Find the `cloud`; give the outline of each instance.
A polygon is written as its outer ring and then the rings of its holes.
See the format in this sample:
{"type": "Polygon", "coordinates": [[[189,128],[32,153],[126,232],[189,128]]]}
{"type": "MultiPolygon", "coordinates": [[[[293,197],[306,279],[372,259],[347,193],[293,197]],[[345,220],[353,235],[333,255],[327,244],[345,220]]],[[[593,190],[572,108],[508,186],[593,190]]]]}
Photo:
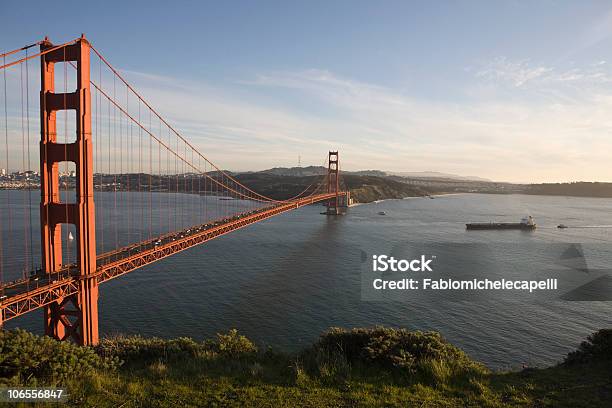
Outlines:
{"type": "Polygon", "coordinates": [[[477,175],[507,181],[612,180],[612,171],[605,153],[610,147],[609,136],[612,132],[612,94],[595,85],[608,80],[606,64],[600,61],[589,66],[565,70],[500,59],[476,72],[474,87],[481,82],[497,81],[511,85],[509,89],[493,89],[485,95],[470,95],[466,86],[466,100],[459,102],[426,100],[378,85],[341,77],[325,70],[280,71],[263,73],[235,81],[237,89],[169,79],[162,88],[145,75],[132,74],[138,89],[191,140],[214,161],[226,167],[241,170],[294,165],[298,154],[302,156],[302,163],[318,164],[328,149],[341,149],[344,169],[376,168],[395,171],[430,170],[477,175]]]}
{"type": "MultiPolygon", "coordinates": [[[[463,100],[432,100],[388,87],[340,76],[330,71],[317,69],[262,72],[221,84],[181,79],[148,73],[124,71],[125,77],[159,112],[206,156],[221,167],[236,170],[252,170],[295,165],[299,154],[303,164],[320,164],[328,150],[340,149],[343,169],[378,169],[394,171],[421,171],[434,170],[451,173],[472,174],[499,180],[520,181],[612,180],[612,167],[608,165],[612,130],[612,93],[602,86],[610,77],[605,61],[562,69],[529,62],[497,58],[475,70],[472,80],[460,84],[464,93],[463,100]]],[[[19,112],[10,113],[10,125],[18,133],[19,112]]],[[[37,135],[33,133],[32,146],[36,148],[37,135]]],[[[130,111],[137,106],[130,101],[130,111]]]]}
{"type": "Polygon", "coordinates": [[[510,81],[515,87],[520,87],[531,81],[549,77],[554,69],[543,66],[533,66],[527,61],[510,61],[504,57],[499,57],[494,60],[476,73],[476,77],[493,80],[510,81]]]}
{"type": "Polygon", "coordinates": [[[321,122],[285,109],[281,109],[256,102],[257,95],[234,91],[208,83],[164,78],[161,88],[153,75],[130,72],[128,77],[143,96],[148,101],[175,127],[200,150],[212,160],[223,167],[238,170],[247,170],[268,168],[273,166],[290,165],[297,161],[297,155],[301,154],[304,162],[311,160],[319,164],[328,149],[336,147],[327,132],[323,131],[321,122]]]}
{"type": "Polygon", "coordinates": [[[312,69],[294,72],[276,72],[258,75],[254,81],[240,81],[246,85],[257,85],[267,87],[273,87],[286,88],[309,93],[318,97],[332,102],[341,107],[350,108],[369,108],[382,104],[386,106],[406,107],[407,100],[383,87],[372,84],[364,83],[339,77],[326,70],[312,69]]]}
{"type": "Polygon", "coordinates": [[[499,83],[508,83],[518,88],[523,87],[551,86],[570,85],[589,86],[612,82],[612,71],[608,67],[606,61],[599,61],[590,65],[562,70],[547,66],[532,63],[528,60],[512,61],[505,57],[498,57],[483,66],[475,73],[476,77],[482,79],[499,83]]]}

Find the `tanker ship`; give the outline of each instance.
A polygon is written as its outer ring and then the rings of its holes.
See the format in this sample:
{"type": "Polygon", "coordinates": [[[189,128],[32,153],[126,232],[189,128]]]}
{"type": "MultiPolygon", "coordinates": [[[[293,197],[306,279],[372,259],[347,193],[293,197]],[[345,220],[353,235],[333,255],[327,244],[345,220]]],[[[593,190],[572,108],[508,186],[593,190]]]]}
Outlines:
{"type": "Polygon", "coordinates": [[[521,230],[532,230],[536,229],[536,225],[534,220],[532,216],[528,216],[523,218],[522,218],[520,222],[516,223],[491,222],[487,223],[470,223],[466,224],[467,230],[500,230],[504,229],[521,230]]]}

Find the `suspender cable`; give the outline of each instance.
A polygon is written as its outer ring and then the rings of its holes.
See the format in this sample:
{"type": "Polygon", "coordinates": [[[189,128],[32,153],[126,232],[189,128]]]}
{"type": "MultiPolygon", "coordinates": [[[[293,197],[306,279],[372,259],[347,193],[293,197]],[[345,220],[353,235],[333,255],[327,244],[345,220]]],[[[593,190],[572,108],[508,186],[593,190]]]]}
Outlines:
{"type": "MultiPolygon", "coordinates": [[[[5,127],[5,137],[6,159],[6,172],[9,173],[10,172],[8,164],[8,121],[7,108],[6,69],[3,72],[4,113],[5,127]]],[[[4,296],[3,282],[4,284],[4,245],[3,234],[2,217],[0,217],[0,294],[4,296]]],[[[9,229],[9,237],[10,235],[10,222],[11,218],[10,213],[10,201],[8,198],[10,197],[10,193],[7,189],[7,199],[8,203],[7,214],[9,215],[8,219],[9,229]]],[[[4,63],[6,58],[3,54],[3,61],[4,63]]]]}
{"type": "MultiPolygon", "coordinates": [[[[170,148],[141,123],[140,118],[140,104],[141,100],[139,98],[139,118],[137,119],[125,111],[112,97],[102,90],[100,86],[90,81],[90,84],[95,88],[114,106],[125,115],[139,127],[139,133],[144,132],[167,148],[170,148]]],[[[175,151],[171,149],[172,154],[176,156],[178,160],[182,161],[182,166],[187,166],[200,173],[204,174],[201,170],[197,168],[191,163],[190,163],[175,151]]],[[[268,203],[283,203],[291,200],[283,200],[283,201],[268,199],[262,199],[258,197],[264,197],[257,193],[254,193],[251,199],[268,203]]],[[[213,164],[205,158],[203,157],[215,171],[215,174],[222,175],[231,178],[225,172],[221,171],[213,164]]],[[[220,177],[211,177],[207,175],[213,182],[221,184],[220,177]]],[[[241,184],[245,189],[252,193],[252,190],[241,184]]],[[[177,146],[180,141],[185,141],[181,138],[177,140],[177,146]]],[[[190,145],[185,142],[185,148],[190,145]]],[[[195,149],[195,153],[199,154],[195,149]]],[[[224,185],[220,187],[228,187],[224,185]]]]}
{"type": "MultiPolygon", "coordinates": [[[[153,171],[152,164],[152,160],[153,140],[149,138],[149,239],[153,238],[152,237],[153,220],[152,209],[152,176],[153,171]]],[[[151,113],[149,110],[149,130],[152,130],[151,123],[151,113]]]]}
{"type": "MultiPolygon", "coordinates": [[[[67,64],[63,63],[63,71],[64,75],[63,80],[64,91],[63,96],[63,108],[65,113],[67,108],[67,64]]],[[[65,238],[66,246],[67,260],[63,263],[67,265],[72,264],[69,238],[70,230],[66,223],[66,240],[65,238]]],[[[68,116],[66,112],[64,116],[64,157],[68,157],[67,151],[68,139],[68,116]]],[[[65,177],[69,172],[68,162],[66,160],[64,168],[65,169],[64,176],[64,196],[66,201],[68,201],[68,183],[69,177],[65,177]]],[[[65,219],[68,220],[68,206],[65,204],[65,219]]],[[[63,60],[66,61],[66,48],[63,48],[63,52],[64,56],[63,60]]],[[[59,277],[59,269],[57,273],[59,277]]],[[[80,236],[75,238],[80,239],[80,236]]]]}
{"type": "MultiPolygon", "coordinates": [[[[105,197],[103,166],[102,163],[102,157],[100,151],[103,124],[102,115],[103,110],[101,94],[95,89],[96,93],[96,120],[95,120],[97,132],[95,144],[96,146],[96,161],[93,163],[96,165],[99,182],[99,189],[102,193],[101,194],[105,197]]],[[[96,229],[97,233],[100,238],[98,246],[101,254],[105,251],[104,244],[104,228],[106,227],[104,221],[104,207],[100,208],[96,211],[96,215],[100,221],[98,224],[101,227],[96,229]]],[[[101,61],[98,61],[98,81],[102,86],[102,66],[101,61]]]]}
{"type": "MultiPolygon", "coordinates": [[[[31,163],[30,146],[30,139],[29,96],[29,69],[28,62],[27,58],[25,62],[26,98],[26,121],[27,143],[27,156],[28,170],[32,171],[31,163]]],[[[31,264],[32,268],[35,268],[34,262],[33,237],[33,230],[32,213],[33,209],[32,204],[32,196],[31,183],[28,183],[28,203],[29,225],[30,252],[31,260],[31,264]]],[[[25,50],[27,56],[28,52],[26,49],[32,46],[28,46],[25,50]]]]}
{"type": "MultiPolygon", "coordinates": [[[[188,146],[204,159],[218,172],[222,173],[230,179],[234,181],[237,181],[215,165],[209,160],[198,152],[199,151],[181,135],[151,106],[141,96],[101,54],[92,44],[91,48],[108,67],[134,94],[146,107],[150,109],[152,113],[156,115],[167,126],[172,130],[174,134],[184,142],[188,146]]],[[[262,195],[252,190],[245,186],[248,191],[259,197],[264,201],[282,202],[262,195]]]]}
{"type": "MultiPolygon", "coordinates": [[[[22,176],[25,180],[28,184],[28,178],[26,164],[26,148],[25,123],[24,98],[23,71],[23,65],[20,65],[20,91],[21,113],[21,125],[22,147],[22,176]]],[[[29,261],[28,221],[28,216],[29,208],[26,208],[28,202],[27,199],[28,190],[24,189],[22,194],[23,202],[23,212],[24,234],[25,258],[25,266],[22,272],[22,278],[26,278],[30,270],[29,261]]]]}
{"type": "MultiPolygon", "coordinates": [[[[111,148],[109,148],[109,159],[112,154],[113,162],[113,182],[114,216],[114,220],[113,224],[114,228],[115,246],[115,250],[119,249],[118,238],[118,225],[120,221],[119,218],[117,208],[117,195],[118,197],[117,188],[117,154],[113,154],[111,148]]],[[[116,147],[118,138],[117,131],[117,110],[115,106],[113,106],[112,129],[112,139],[116,147]]],[[[113,98],[116,99],[116,77],[113,77],[113,98]]]]}

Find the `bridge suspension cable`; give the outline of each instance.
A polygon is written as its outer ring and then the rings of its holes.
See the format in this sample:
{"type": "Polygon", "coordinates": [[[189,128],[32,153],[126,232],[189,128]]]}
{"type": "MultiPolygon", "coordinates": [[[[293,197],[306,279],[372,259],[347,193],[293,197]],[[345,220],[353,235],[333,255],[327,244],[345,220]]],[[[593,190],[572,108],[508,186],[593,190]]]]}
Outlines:
{"type": "MultiPolygon", "coordinates": [[[[0,66],[0,69],[5,69],[24,62],[31,59],[50,53],[63,48],[68,45],[76,43],[80,39],[76,38],[76,39],[66,42],[62,44],[56,45],[51,48],[45,50],[7,63],[4,60],[2,66],[0,66]]],[[[22,47],[5,53],[1,55],[3,57],[14,54],[21,51],[24,51],[33,46],[39,45],[43,42],[40,41],[32,45],[22,47]]]]}
{"type": "MultiPolygon", "coordinates": [[[[194,151],[203,159],[213,167],[216,171],[221,173],[230,180],[238,184],[240,184],[237,180],[218,167],[205,157],[189,142],[172,126],[147,102],[108,61],[92,44],[91,49],[100,59],[125,85],[146,107],[182,141],[194,151]]],[[[266,201],[277,202],[289,201],[295,197],[284,200],[276,200],[258,193],[245,186],[241,185],[245,189],[266,201]]]]}

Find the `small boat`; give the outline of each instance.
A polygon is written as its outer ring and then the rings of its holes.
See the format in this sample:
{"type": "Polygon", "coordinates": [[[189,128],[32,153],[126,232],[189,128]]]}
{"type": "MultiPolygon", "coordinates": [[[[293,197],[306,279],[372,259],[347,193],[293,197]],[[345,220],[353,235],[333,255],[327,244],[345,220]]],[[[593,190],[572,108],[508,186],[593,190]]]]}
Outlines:
{"type": "Polygon", "coordinates": [[[386,215],[386,212],[384,211],[380,211],[379,210],[378,215],[386,215]]]}
{"type": "Polygon", "coordinates": [[[564,224],[560,224],[556,227],[559,229],[564,229],[568,228],[568,226],[564,224]]]}
{"type": "Polygon", "coordinates": [[[69,232],[69,234],[68,239],[72,241],[73,239],[74,241],[74,238],[71,232],[69,232]]]}

